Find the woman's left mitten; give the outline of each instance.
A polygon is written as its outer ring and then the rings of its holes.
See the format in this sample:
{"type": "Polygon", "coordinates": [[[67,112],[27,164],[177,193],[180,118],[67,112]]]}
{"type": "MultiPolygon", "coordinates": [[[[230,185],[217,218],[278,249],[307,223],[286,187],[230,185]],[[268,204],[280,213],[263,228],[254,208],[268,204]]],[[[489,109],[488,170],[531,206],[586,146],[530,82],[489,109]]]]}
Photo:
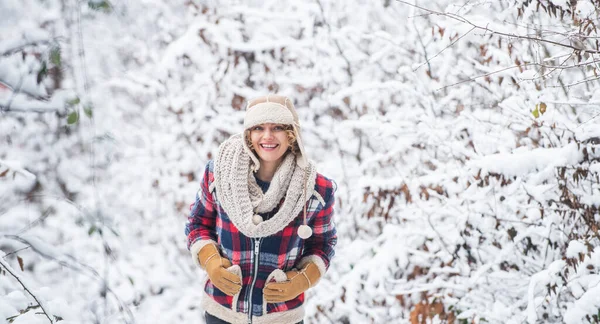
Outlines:
{"type": "Polygon", "coordinates": [[[287,280],[283,282],[274,282],[266,284],[263,290],[264,297],[267,302],[272,303],[283,302],[291,300],[295,298],[313,286],[320,278],[320,272],[317,266],[313,263],[309,263],[305,268],[300,271],[290,271],[286,272],[287,280]]]}

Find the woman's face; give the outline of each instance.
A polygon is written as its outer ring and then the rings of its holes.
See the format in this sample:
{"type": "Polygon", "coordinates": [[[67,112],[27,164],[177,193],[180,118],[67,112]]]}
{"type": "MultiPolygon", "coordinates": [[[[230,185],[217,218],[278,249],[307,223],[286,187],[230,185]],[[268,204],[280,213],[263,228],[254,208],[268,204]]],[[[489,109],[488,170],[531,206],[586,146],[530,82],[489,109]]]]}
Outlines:
{"type": "Polygon", "coordinates": [[[289,139],[284,125],[270,123],[266,123],[255,126],[250,129],[250,139],[254,150],[257,154],[261,162],[261,163],[280,162],[282,158],[288,149],[289,145],[289,139]]]}

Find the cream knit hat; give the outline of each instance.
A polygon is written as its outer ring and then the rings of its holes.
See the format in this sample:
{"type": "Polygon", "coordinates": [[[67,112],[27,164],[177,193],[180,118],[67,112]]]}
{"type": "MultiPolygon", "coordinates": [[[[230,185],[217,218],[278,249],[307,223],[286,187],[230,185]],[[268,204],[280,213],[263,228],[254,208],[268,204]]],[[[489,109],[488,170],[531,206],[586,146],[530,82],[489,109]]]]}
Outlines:
{"type": "MultiPolygon", "coordinates": [[[[296,159],[297,165],[304,169],[308,166],[308,162],[301,137],[299,122],[298,116],[294,107],[292,100],[288,97],[276,95],[268,95],[252,99],[248,103],[244,120],[244,129],[248,129],[257,125],[265,123],[273,123],[287,125],[291,125],[295,134],[299,152],[296,159]]],[[[244,148],[253,161],[253,168],[256,172],[260,167],[260,163],[257,157],[247,145],[244,145],[244,148]]],[[[244,143],[247,143],[246,132],[244,132],[243,137],[244,143]]]]}

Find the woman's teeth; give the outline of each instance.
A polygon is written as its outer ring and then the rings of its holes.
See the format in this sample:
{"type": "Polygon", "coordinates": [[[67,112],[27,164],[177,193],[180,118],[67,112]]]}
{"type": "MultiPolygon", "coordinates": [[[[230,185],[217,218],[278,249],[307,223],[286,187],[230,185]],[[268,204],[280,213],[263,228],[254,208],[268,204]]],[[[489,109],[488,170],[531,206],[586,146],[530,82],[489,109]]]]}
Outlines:
{"type": "Polygon", "coordinates": [[[277,147],[279,145],[275,144],[261,144],[260,146],[265,149],[273,149],[277,147]]]}

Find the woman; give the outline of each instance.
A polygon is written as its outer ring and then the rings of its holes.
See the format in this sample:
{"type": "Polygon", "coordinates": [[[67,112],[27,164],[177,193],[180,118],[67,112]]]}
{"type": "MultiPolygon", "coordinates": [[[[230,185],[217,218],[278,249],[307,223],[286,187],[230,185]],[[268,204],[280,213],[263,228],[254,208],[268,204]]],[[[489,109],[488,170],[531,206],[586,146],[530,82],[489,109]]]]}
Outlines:
{"type": "Polygon", "coordinates": [[[278,323],[285,324],[302,323],[304,315],[304,292],[315,285],[328,269],[337,240],[336,231],[332,220],[335,188],[333,182],[316,172],[315,166],[307,159],[301,139],[297,113],[290,99],[282,96],[268,96],[257,98],[249,102],[244,120],[244,131],[221,144],[217,158],[207,164],[202,182],[186,225],[187,245],[196,264],[207,271],[207,277],[201,302],[207,323],[278,323]]]}

